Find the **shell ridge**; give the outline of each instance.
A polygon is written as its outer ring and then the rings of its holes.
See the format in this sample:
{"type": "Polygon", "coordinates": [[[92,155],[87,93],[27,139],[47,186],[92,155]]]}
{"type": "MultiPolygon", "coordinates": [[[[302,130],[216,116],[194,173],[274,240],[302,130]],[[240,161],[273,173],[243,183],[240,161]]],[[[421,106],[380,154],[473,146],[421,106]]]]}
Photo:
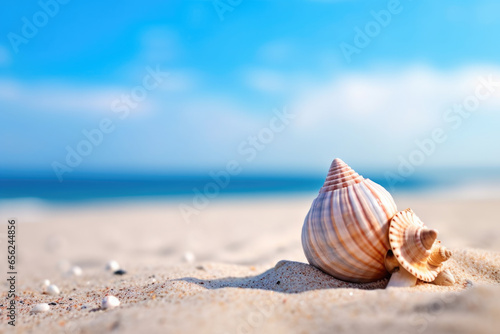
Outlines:
{"type": "Polygon", "coordinates": [[[384,258],[385,254],[376,248],[373,241],[377,241],[376,240],[375,234],[372,232],[376,229],[380,229],[378,225],[377,226],[373,225],[370,219],[367,219],[367,215],[365,213],[365,206],[366,202],[370,202],[370,200],[366,200],[358,190],[358,186],[353,186],[352,192],[348,192],[350,205],[353,209],[353,216],[357,223],[355,226],[357,226],[361,237],[365,241],[366,247],[361,247],[362,251],[372,260],[378,263],[384,258]],[[366,233],[371,231],[372,237],[371,237],[366,233]]]}
{"type": "Polygon", "coordinates": [[[358,258],[351,253],[348,246],[345,242],[349,242],[349,236],[347,230],[342,228],[346,228],[343,217],[344,215],[342,209],[343,194],[346,192],[342,189],[334,191],[331,199],[330,210],[330,219],[338,224],[332,224],[332,231],[341,247],[340,246],[345,261],[350,264],[345,270],[348,272],[361,272],[366,269],[358,258]],[[333,208],[339,208],[339,210],[333,210],[333,208]],[[347,234],[347,238],[345,237],[347,234]]]}
{"type": "MultiPolygon", "coordinates": [[[[365,191],[366,187],[361,183],[360,186],[356,187],[355,191],[360,202],[361,202],[359,215],[363,216],[364,221],[368,223],[368,227],[367,231],[368,233],[367,237],[370,241],[371,247],[376,255],[376,261],[379,263],[384,263],[385,256],[389,247],[387,239],[386,224],[384,224],[384,220],[380,222],[378,215],[373,212],[374,208],[377,206],[371,198],[365,197],[366,193],[365,191]]],[[[385,265],[380,267],[382,272],[386,273],[385,265]]]]}
{"type": "Polygon", "coordinates": [[[351,210],[352,206],[347,204],[350,204],[349,192],[343,189],[338,193],[341,193],[340,198],[341,204],[339,207],[341,218],[338,226],[341,233],[342,243],[347,252],[355,259],[360,262],[366,267],[365,269],[371,268],[371,272],[375,273],[379,272],[378,267],[371,262],[375,259],[370,258],[366,259],[365,255],[366,255],[362,247],[355,242],[352,236],[355,235],[356,227],[357,225],[351,210]],[[345,217],[350,217],[354,220],[350,221],[346,221],[345,217]]]}
{"type": "Polygon", "coordinates": [[[384,211],[387,218],[387,220],[391,219],[393,216],[397,211],[396,205],[392,199],[392,197],[387,197],[391,195],[387,192],[388,196],[384,193],[385,189],[372,181],[368,179],[367,178],[365,183],[370,190],[373,195],[376,197],[377,193],[381,193],[381,198],[379,198],[380,202],[380,206],[383,210],[384,211]]]}
{"type": "Polygon", "coordinates": [[[329,272],[330,274],[334,273],[338,275],[342,273],[340,272],[338,266],[343,270],[357,264],[348,262],[348,258],[344,257],[342,248],[334,247],[328,238],[330,236],[337,238],[336,234],[331,232],[334,224],[328,224],[328,218],[332,216],[328,208],[329,206],[325,205],[326,200],[330,201],[333,197],[331,193],[324,193],[317,198],[321,204],[317,206],[312,214],[311,220],[313,218],[320,222],[321,227],[325,233],[317,234],[319,233],[313,233],[312,237],[315,243],[318,247],[317,251],[319,256],[315,262],[322,262],[317,266],[324,271],[329,272]],[[335,263],[337,267],[332,266],[329,262],[335,263]],[[331,261],[331,259],[336,259],[336,261],[331,261]],[[326,261],[326,259],[330,259],[330,261],[326,261]]]}
{"type": "MultiPolygon", "coordinates": [[[[335,196],[335,192],[331,192],[329,193],[325,193],[324,198],[328,200],[323,202],[329,203],[329,205],[325,205],[324,215],[322,218],[322,223],[325,223],[327,233],[325,233],[325,244],[330,255],[332,257],[337,259],[337,267],[333,266],[328,263],[328,261],[324,261],[324,264],[330,268],[334,272],[338,272],[340,266],[344,271],[353,266],[356,266],[356,264],[349,261],[349,257],[344,255],[344,249],[341,240],[339,239],[337,231],[335,229],[335,221],[333,217],[332,209],[332,205],[335,196]],[[332,240],[326,238],[328,236],[335,238],[336,242],[332,240]],[[334,245],[335,243],[340,244],[342,247],[335,247],[334,245]]],[[[329,259],[326,256],[325,259],[329,259]]]]}

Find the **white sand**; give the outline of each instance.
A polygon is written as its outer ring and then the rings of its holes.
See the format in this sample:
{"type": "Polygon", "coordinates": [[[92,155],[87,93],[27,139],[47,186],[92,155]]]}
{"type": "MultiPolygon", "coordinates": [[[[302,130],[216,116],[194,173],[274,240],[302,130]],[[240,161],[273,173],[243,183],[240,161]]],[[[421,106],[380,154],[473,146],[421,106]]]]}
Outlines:
{"type": "MultiPolygon", "coordinates": [[[[498,221],[494,214],[499,206],[500,200],[443,199],[424,196],[400,196],[395,198],[400,210],[411,206],[427,225],[440,231],[440,239],[455,252],[448,265],[458,282],[451,288],[422,283],[413,288],[383,290],[387,280],[362,285],[339,281],[306,264],[300,242],[300,232],[303,220],[314,195],[304,198],[274,198],[219,200],[212,203],[189,223],[182,220],[177,203],[159,202],[133,202],[118,204],[83,205],[71,207],[38,207],[9,204],[8,208],[3,207],[0,212],[15,211],[18,219],[18,314],[16,330],[20,333],[148,333],[354,333],[435,333],[496,333],[500,325],[500,239],[498,221]],[[117,309],[103,311],[99,309],[103,297],[108,294],[115,295],[122,303],[117,309]],[[121,277],[104,270],[106,262],[116,259],[128,273],[121,277]],[[43,279],[48,279],[62,290],[58,297],[43,294],[43,279]],[[35,304],[56,302],[47,313],[33,314],[29,312],[35,304]],[[79,277],[66,276],[65,272],[72,264],[82,267],[83,275],[79,277]],[[185,263],[184,254],[188,250],[196,256],[194,263],[185,263]]],[[[0,332],[9,329],[3,303],[0,332]]],[[[3,229],[7,217],[1,217],[3,229]]],[[[2,260],[2,272],[6,271],[2,260]]]]}

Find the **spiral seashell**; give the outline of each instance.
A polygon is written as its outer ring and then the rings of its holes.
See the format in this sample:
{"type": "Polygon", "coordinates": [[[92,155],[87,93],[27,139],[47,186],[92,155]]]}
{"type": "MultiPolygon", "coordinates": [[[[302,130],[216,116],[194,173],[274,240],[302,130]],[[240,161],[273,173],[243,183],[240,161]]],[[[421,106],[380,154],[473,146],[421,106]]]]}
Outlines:
{"type": "Polygon", "coordinates": [[[440,246],[440,241],[436,242],[438,231],[426,228],[424,224],[414,213],[410,208],[397,213],[391,220],[389,230],[389,241],[394,255],[403,268],[416,277],[427,282],[432,282],[442,270],[442,262],[446,261],[451,255],[451,252],[447,251],[445,247],[440,246]]]}
{"type": "Polygon", "coordinates": [[[440,241],[438,240],[434,245],[432,249],[431,254],[428,260],[428,262],[432,265],[436,266],[440,266],[441,264],[447,260],[452,256],[452,252],[447,249],[446,248],[446,247],[440,245],[440,241]]]}
{"type": "Polygon", "coordinates": [[[390,247],[388,238],[389,220],[398,212],[392,196],[383,187],[368,179],[363,178],[340,159],[334,159],[331,165],[324,184],[306,216],[302,231],[302,243],[305,255],[310,264],[339,279],[352,282],[371,282],[382,278],[388,275],[384,262],[387,251],[390,247]]]}

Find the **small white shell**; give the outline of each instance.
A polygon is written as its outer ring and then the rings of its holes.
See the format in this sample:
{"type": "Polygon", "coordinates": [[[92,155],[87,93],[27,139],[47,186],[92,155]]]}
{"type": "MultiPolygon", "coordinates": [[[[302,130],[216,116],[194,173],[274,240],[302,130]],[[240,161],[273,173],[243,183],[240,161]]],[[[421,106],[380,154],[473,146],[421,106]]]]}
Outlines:
{"type": "Polygon", "coordinates": [[[193,263],[195,260],[195,256],[192,252],[188,251],[186,253],[185,251],[184,257],[184,261],[186,261],[188,263],[193,263]]]}
{"type": "Polygon", "coordinates": [[[47,294],[52,295],[58,295],[60,294],[60,290],[59,289],[56,285],[52,284],[47,287],[47,294]]]}
{"type": "Polygon", "coordinates": [[[454,277],[448,269],[445,269],[438,274],[436,278],[433,282],[434,284],[439,285],[446,286],[450,286],[455,284],[455,280],[454,277]]]}
{"type": "Polygon", "coordinates": [[[120,269],[120,266],[118,262],[114,260],[111,260],[107,262],[105,268],[106,270],[114,272],[120,269]]]}
{"type": "Polygon", "coordinates": [[[34,306],[31,311],[33,313],[39,313],[46,312],[50,310],[50,306],[46,303],[41,303],[34,306]]]}
{"type": "Polygon", "coordinates": [[[73,266],[70,271],[70,275],[71,274],[74,276],[81,276],[82,274],[82,269],[78,266],[73,266]]]}
{"type": "Polygon", "coordinates": [[[120,305],[120,303],[119,299],[114,296],[110,295],[105,297],[104,298],[102,301],[102,309],[112,309],[120,305]]]}
{"type": "Polygon", "coordinates": [[[50,284],[50,280],[46,279],[43,281],[43,287],[45,287],[45,288],[49,286],[50,284]]]}

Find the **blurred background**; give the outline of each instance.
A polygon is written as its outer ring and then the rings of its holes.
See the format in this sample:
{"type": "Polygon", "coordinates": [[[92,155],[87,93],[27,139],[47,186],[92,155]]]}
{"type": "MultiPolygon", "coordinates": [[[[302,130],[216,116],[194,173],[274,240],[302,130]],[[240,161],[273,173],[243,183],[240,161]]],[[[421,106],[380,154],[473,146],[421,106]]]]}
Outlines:
{"type": "Polygon", "coordinates": [[[496,1],[441,1],[437,3],[414,1],[267,1],[235,0],[110,2],[41,0],[4,3],[0,24],[0,196],[4,202],[25,197],[58,202],[145,196],[196,196],[196,190],[221,195],[240,193],[316,193],[333,158],[340,157],[359,172],[396,191],[438,187],[465,187],[468,193],[481,194],[498,190],[500,159],[500,74],[498,32],[500,28],[500,4],[496,1]]]}

